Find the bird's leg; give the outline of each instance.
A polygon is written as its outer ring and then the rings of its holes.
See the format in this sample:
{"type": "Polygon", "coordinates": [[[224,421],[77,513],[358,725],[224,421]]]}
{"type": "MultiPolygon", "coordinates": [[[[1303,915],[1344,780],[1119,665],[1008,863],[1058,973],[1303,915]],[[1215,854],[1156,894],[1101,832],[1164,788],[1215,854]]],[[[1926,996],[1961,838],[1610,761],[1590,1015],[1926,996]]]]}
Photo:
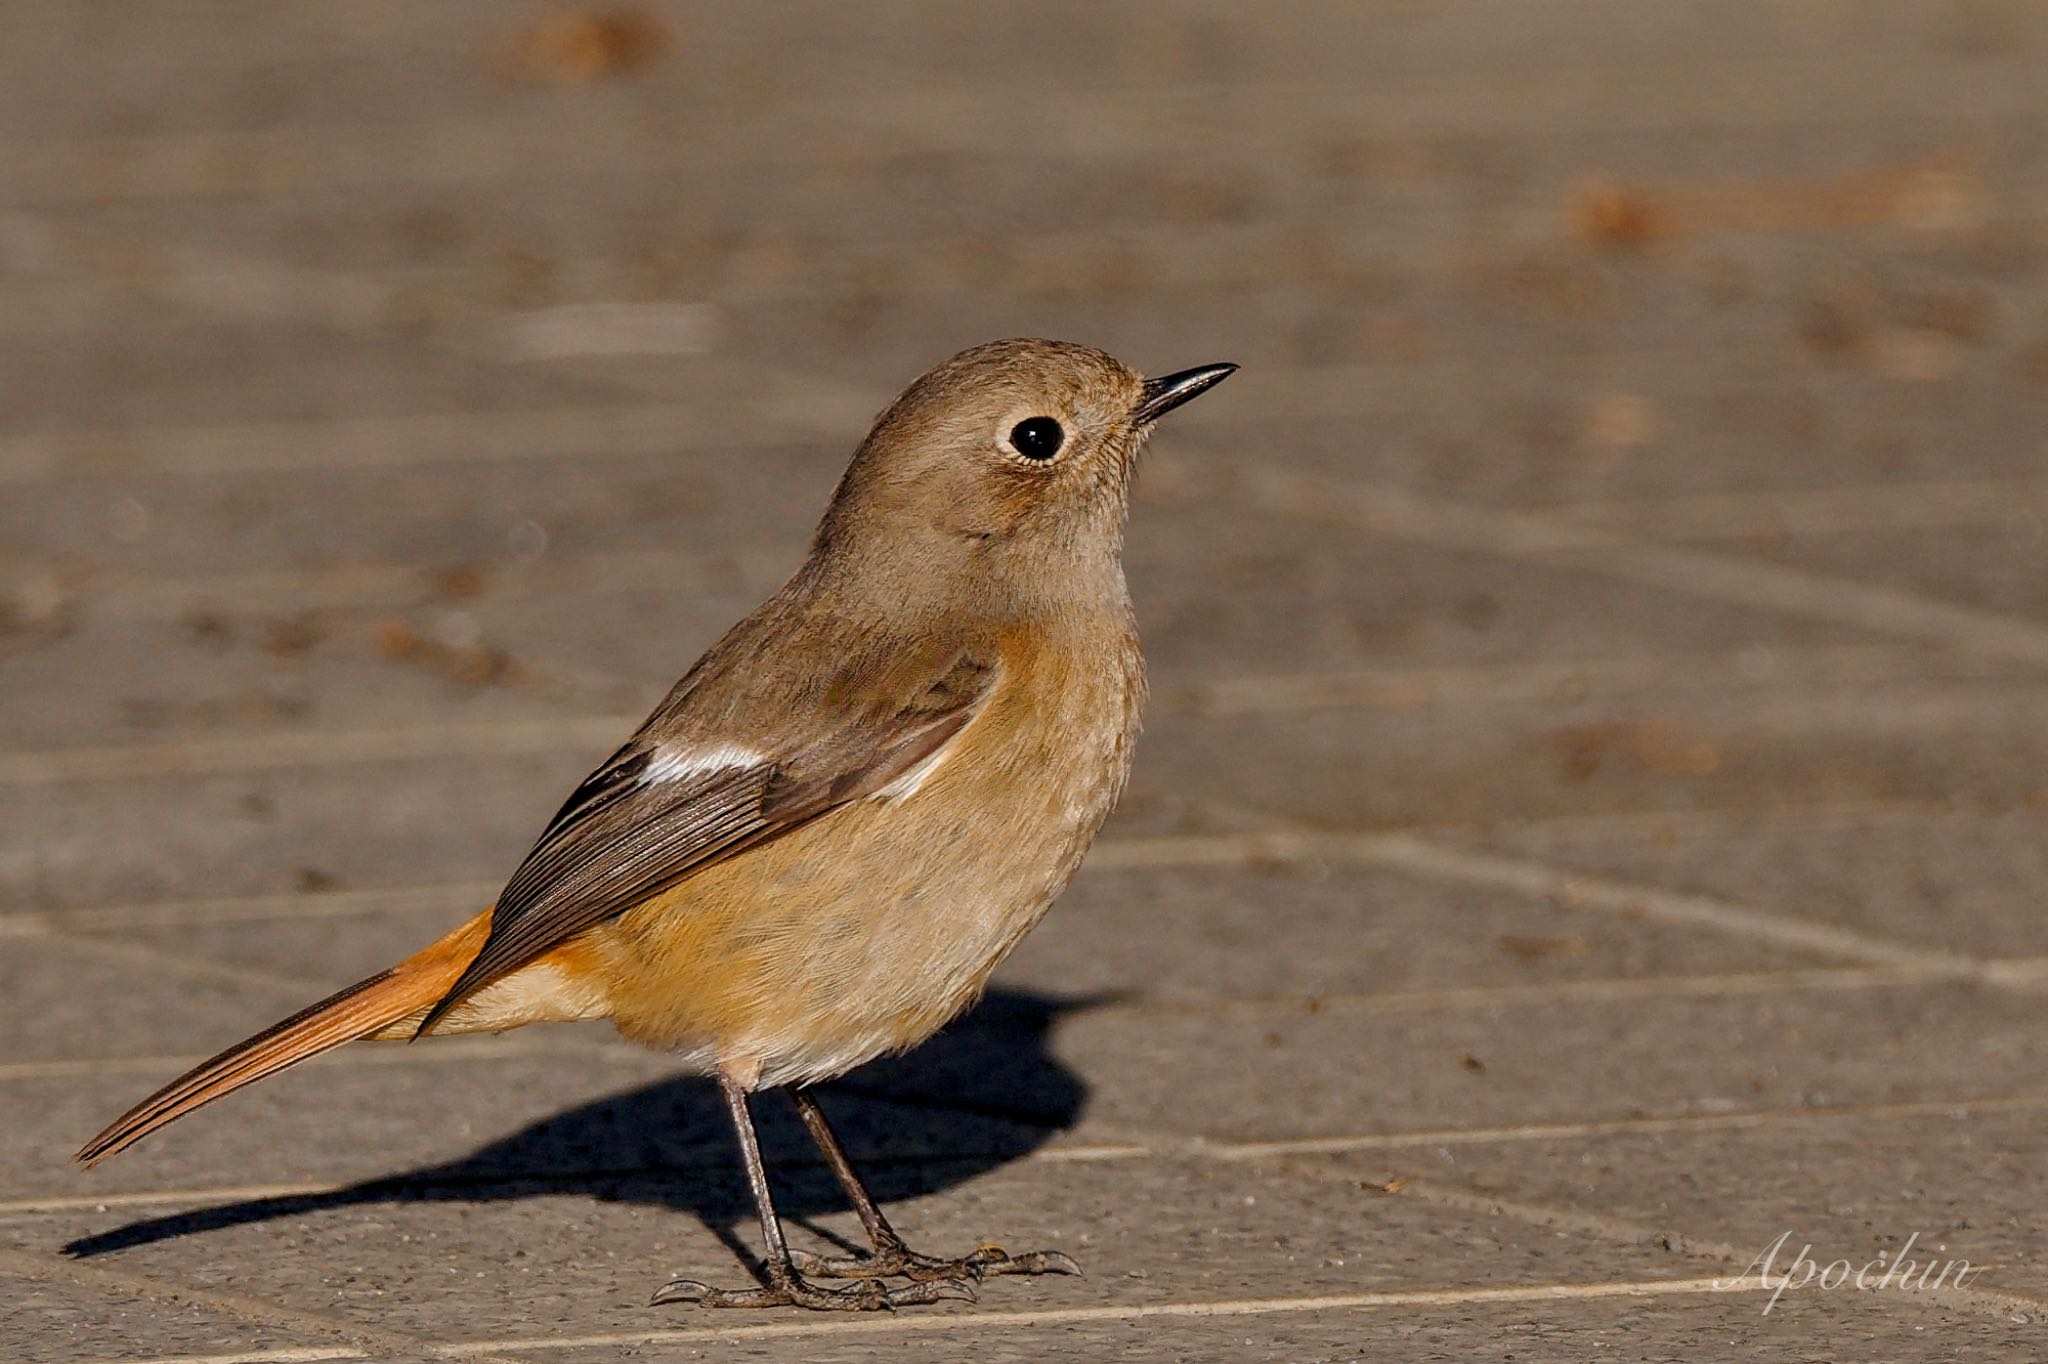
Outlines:
{"type": "Polygon", "coordinates": [[[921,1283],[976,1281],[991,1274],[1081,1274],[1079,1263],[1059,1251],[1038,1251],[1012,1255],[995,1245],[985,1245],[967,1255],[946,1259],[914,1252],[895,1231],[863,1185],[814,1098],[804,1089],[790,1087],[787,1091],[803,1121],[862,1222],[873,1248],[871,1255],[826,1258],[799,1251],[792,1254],[802,1271],[818,1277],[869,1280],[900,1275],[921,1283]]]}
{"type": "Polygon", "coordinates": [[[809,1283],[794,1264],[775,1211],[744,1086],[722,1071],[718,1080],[734,1127],[763,1233],[766,1252],[761,1287],[724,1291],[687,1278],[672,1280],[655,1293],[652,1304],[687,1303],[709,1307],[759,1307],[792,1305],[821,1310],[876,1310],[953,1298],[973,1300],[972,1285],[938,1281],[916,1282],[888,1289],[872,1279],[842,1288],[824,1288],[809,1283]]]}

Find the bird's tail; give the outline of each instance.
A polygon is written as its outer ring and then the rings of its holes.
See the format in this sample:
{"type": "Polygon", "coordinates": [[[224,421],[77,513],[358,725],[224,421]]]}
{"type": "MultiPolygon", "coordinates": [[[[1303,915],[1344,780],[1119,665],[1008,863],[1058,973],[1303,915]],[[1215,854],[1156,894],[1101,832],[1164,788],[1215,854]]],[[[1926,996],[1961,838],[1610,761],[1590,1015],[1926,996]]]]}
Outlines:
{"type": "Polygon", "coordinates": [[[200,1064],[137,1104],[84,1146],[73,1159],[89,1167],[215,1099],[334,1047],[362,1038],[410,1036],[417,1023],[454,983],[484,944],[491,918],[488,910],[414,956],[296,1013],[200,1064]]]}

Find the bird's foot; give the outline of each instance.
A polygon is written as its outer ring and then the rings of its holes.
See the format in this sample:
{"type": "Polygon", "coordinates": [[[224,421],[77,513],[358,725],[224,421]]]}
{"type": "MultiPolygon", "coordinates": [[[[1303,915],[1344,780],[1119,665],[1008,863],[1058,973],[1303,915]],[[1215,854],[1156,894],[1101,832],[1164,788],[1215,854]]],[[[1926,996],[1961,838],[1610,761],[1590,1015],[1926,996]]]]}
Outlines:
{"type": "Polygon", "coordinates": [[[1059,1251],[1036,1251],[1011,1255],[998,1245],[984,1245],[969,1254],[952,1258],[933,1257],[916,1252],[898,1241],[869,1254],[841,1257],[823,1257],[799,1250],[791,1253],[800,1272],[819,1278],[867,1280],[901,1276],[918,1283],[975,1283],[988,1276],[1011,1274],[1040,1275],[1045,1274],[1082,1275],[1081,1266],[1069,1256],[1059,1251]]]}
{"type": "Polygon", "coordinates": [[[772,1275],[767,1285],[737,1290],[717,1289],[698,1281],[678,1278],[665,1284],[653,1296],[651,1305],[685,1304],[717,1308],[750,1308],[793,1306],[826,1311],[874,1311],[947,1300],[974,1301],[979,1297],[972,1283],[939,1278],[888,1287],[869,1277],[843,1288],[824,1288],[808,1282],[801,1273],[772,1275]]]}

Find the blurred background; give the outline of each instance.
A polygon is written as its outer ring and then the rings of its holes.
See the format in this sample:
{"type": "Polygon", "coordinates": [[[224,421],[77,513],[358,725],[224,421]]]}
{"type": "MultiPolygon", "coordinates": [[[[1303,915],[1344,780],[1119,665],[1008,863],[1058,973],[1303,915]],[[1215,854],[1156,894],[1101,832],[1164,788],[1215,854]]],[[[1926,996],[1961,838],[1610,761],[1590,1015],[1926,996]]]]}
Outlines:
{"type": "MultiPolygon", "coordinates": [[[[624,1312],[678,1263],[720,1280],[731,1258],[649,1180],[726,1160],[711,1108],[649,1058],[580,1031],[335,1060],[213,1110],[86,1183],[61,1165],[78,1141],[177,1066],[418,945],[485,902],[563,794],[715,636],[787,576],[866,422],[919,371],[968,344],[1026,333],[1094,343],[1152,374],[1228,359],[1244,372],[1163,429],[1146,460],[1127,556],[1156,691],[1132,791],[1095,861],[951,1050],[867,1080],[853,1123],[872,1152],[903,1155],[910,1224],[963,1238],[1099,1235],[1108,1275],[990,1292],[1009,1307],[1305,1294],[1280,1357],[1322,1357],[1402,1320],[1400,1309],[1322,1309],[1315,1296],[1529,1281],[1628,1284],[1727,1272],[1789,1225],[1858,1257],[1939,1223],[2013,1295],[2038,1285],[2039,1142],[2028,1108],[2048,1080],[2042,759],[2048,743],[2048,8],[2018,0],[1117,4],[98,3],[0,3],[0,1085],[11,1136],[0,1214],[42,1351],[158,1354],[363,1338],[373,1320],[423,1342],[520,1336],[539,1315],[589,1332],[679,1324],[624,1312]],[[539,1308],[494,1218],[528,1218],[561,1264],[539,1308]],[[186,1304],[110,1314],[90,1276],[113,1249],[125,1274],[186,1304]],[[1811,1179],[1760,1177],[1714,1124],[1740,1120],[1811,1179]],[[233,1213],[54,1253],[148,1217],[240,1201],[233,1213]],[[410,1170],[428,1196],[290,1199],[410,1170]],[[505,1278],[461,1301],[426,1293],[452,1266],[505,1278]],[[1195,1135],[1236,1164],[1147,1164],[1195,1135]],[[242,1291],[305,1306],[266,1320],[242,1291]]],[[[1791,1330],[1742,1303],[1675,1297],[1636,1320],[1647,1331],[1791,1330]]],[[[1798,1331],[1912,1331],[1922,1307],[1807,1298],[1798,1331]]],[[[2001,1299],[1944,1301],[1955,1333],[2010,1331],[2001,1299]]],[[[1553,1317],[1565,1358],[1614,1321],[1592,1306],[1553,1317]]],[[[1471,1309],[1469,1352],[1519,1321],[1513,1307],[1471,1309]]]]}

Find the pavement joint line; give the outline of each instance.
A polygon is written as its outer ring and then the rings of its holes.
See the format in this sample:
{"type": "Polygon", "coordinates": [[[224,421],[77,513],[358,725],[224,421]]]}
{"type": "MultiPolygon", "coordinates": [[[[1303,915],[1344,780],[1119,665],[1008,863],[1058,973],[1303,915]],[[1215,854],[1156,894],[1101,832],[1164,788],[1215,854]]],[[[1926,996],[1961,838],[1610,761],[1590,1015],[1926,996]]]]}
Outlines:
{"type": "Polygon", "coordinates": [[[1906,590],[1688,547],[1636,544],[1594,554],[1594,560],[1643,582],[1695,595],[1711,596],[1928,642],[1965,648],[1987,656],[2007,658],[2034,666],[2048,665],[2048,627],[2025,618],[1943,600],[1906,590]]]}
{"type": "Polygon", "coordinates": [[[1213,500],[1226,496],[1239,505],[1313,521],[1349,526],[1371,534],[1489,554],[1500,558],[1574,564],[1590,571],[1698,598],[1723,601],[1962,649],[2037,666],[2048,666],[2048,626],[2025,619],[1850,579],[1699,549],[1646,543],[1560,517],[1432,499],[1401,488],[1261,465],[1228,465],[1206,456],[1182,459],[1182,475],[1167,490],[1213,500]]]}
{"type": "Polygon", "coordinates": [[[1754,690],[1863,682],[1925,682],[1932,654],[1916,646],[1860,644],[1765,650],[1750,648],[1518,663],[1363,669],[1214,678],[1160,686],[1156,697],[1177,709],[1198,714],[1268,713],[1322,709],[1419,709],[1450,704],[1536,702],[1569,704],[1648,691],[1663,697],[1675,690],[1739,686],[1754,690]]]}
{"type": "MultiPolygon", "coordinates": [[[[199,608],[233,611],[290,610],[395,610],[433,600],[436,574],[454,567],[475,567],[475,563],[452,564],[355,561],[304,568],[227,571],[180,578],[109,569],[83,581],[81,590],[97,614],[178,619],[199,608]]],[[[649,581],[707,581],[737,576],[748,588],[768,590],[781,583],[803,558],[802,547],[793,542],[761,546],[684,546],[555,554],[532,560],[496,560],[482,565],[491,574],[487,604],[529,599],[550,593],[574,594],[581,598],[644,591],[649,581]]]]}
{"type": "Polygon", "coordinates": [[[137,778],[211,775],[323,765],[347,765],[490,752],[524,755],[615,744],[619,735],[637,725],[641,716],[622,714],[491,721],[443,721],[439,723],[351,730],[321,730],[239,736],[200,741],[171,740],[140,744],[109,744],[56,750],[0,752],[0,785],[33,786],[76,781],[132,780],[137,778]]]}
{"type": "MultiPolygon", "coordinates": [[[[1675,686],[1649,695],[1641,703],[1610,704],[1598,712],[1601,723],[1652,731],[1676,718],[1716,730],[1715,736],[1739,743],[1846,731],[1855,736],[1907,736],[1932,729],[1947,734],[1976,723],[2005,721],[2029,711],[2048,710],[2048,686],[2038,676],[2021,679],[2002,677],[1929,683],[1919,678],[1870,681],[1869,687],[1852,687],[1855,679],[1840,679],[1833,690],[1822,689],[1825,679],[1816,678],[1790,690],[1765,687],[1748,696],[1729,687],[1693,689],[1675,686]]],[[[1408,709],[1394,712],[1393,724],[1421,712],[1408,709]]],[[[1583,717],[1567,709],[1563,714],[1567,720],[1583,717]]]]}
{"type": "Polygon", "coordinates": [[[246,966],[221,959],[186,954],[151,943],[66,931],[59,929],[35,935],[38,942],[82,949],[91,953],[157,969],[168,969],[182,974],[271,990],[310,993],[330,988],[311,978],[246,966]]]}
{"type": "Polygon", "coordinates": [[[613,1346],[683,1344],[694,1341],[822,1338],[1059,1325],[1087,1322],[1186,1317],[1239,1317],[1322,1311],[1349,1311],[1680,1295],[1722,1291],[1763,1291],[1763,1283],[1716,1291],[1713,1280],[1641,1280],[1402,1290],[1309,1296],[1118,1304],[1081,1307],[919,1315],[900,1313],[851,1318],[817,1319],[724,1327],[675,1328],[554,1338],[538,1337],[446,1342],[433,1347],[441,1358],[469,1358],[474,1353],[506,1353],[613,1346]]]}
{"type": "Polygon", "coordinates": [[[1573,812],[1489,820],[1457,820],[1386,828],[1424,838],[1461,840],[1542,839],[1598,843],[1654,837],[1704,842],[1754,839],[1762,834],[1807,833],[1888,829],[1956,821],[1991,822],[2015,818],[2048,819],[2048,804],[2031,797],[2005,802],[1923,795],[1802,800],[1762,804],[1706,805],[1664,809],[1573,812]]]}
{"type": "MultiPolygon", "coordinates": [[[[966,1310],[921,1315],[902,1312],[849,1317],[814,1314],[801,1319],[718,1326],[663,1328],[569,1336],[435,1342],[425,1346],[428,1357],[469,1360],[492,1353],[521,1354],[565,1350],[782,1339],[859,1337],[1067,1325],[1091,1322],[1200,1317],[1234,1318],[1325,1311],[1354,1311],[1629,1298],[1649,1298],[1723,1292],[1763,1292],[1769,1284],[1704,1279],[1653,1279],[1407,1290],[1291,1297],[1177,1301],[1001,1311],[966,1310]]],[[[317,1348],[287,1347],[272,1350],[162,1356],[134,1364],[312,1364],[316,1361],[363,1359],[370,1356],[317,1348]]]]}
{"type": "Polygon", "coordinates": [[[2017,476],[1991,478],[1829,486],[1824,488],[1710,493],[1616,501],[1567,503],[1529,509],[1533,514],[1557,517],[1638,537],[1645,533],[1680,539],[1749,538],[1765,535],[1827,535],[1885,530],[1928,529],[2034,519],[2048,514],[2048,477],[2017,476]]]}
{"type": "Polygon", "coordinates": [[[383,417],[339,417],[156,429],[90,431],[0,436],[0,484],[61,482],[116,475],[212,477],[225,474],[278,472],[297,473],[420,468],[435,465],[620,457],[804,444],[798,432],[777,433],[771,423],[735,422],[729,435],[705,440],[701,412],[683,404],[632,403],[503,410],[460,409],[383,417]],[[146,456],[110,457],[116,452],[147,451],[146,456]]]}
{"type": "MultiPolygon", "coordinates": [[[[1671,1132],[1759,1129],[1785,1124],[1944,1117],[1959,1121],[1986,1114],[2048,1110],[2048,1092],[2030,1094],[1641,1116],[1577,1122],[1385,1132],[1272,1140],[1235,1140],[1136,1133],[1111,1141],[1044,1146],[1013,1158],[1018,1162],[1059,1164],[1183,1158],[1205,1164],[1232,1164],[1432,1147],[1558,1142],[1671,1132]]],[[[179,1207],[324,1195],[343,1188],[330,1182],[304,1181],[175,1189],[145,1189],[94,1195],[35,1196],[0,1200],[0,1218],[21,1219],[132,1208],[179,1207]]],[[[914,1156],[920,1162],[981,1158],[992,1152],[962,1151],[914,1156]]],[[[640,1175],[686,1173],[699,1167],[698,1162],[684,1162],[640,1175]]],[[[499,1184],[534,1183],[531,1176],[507,1175],[499,1184]]],[[[729,1166],[729,1157],[722,1153],[702,1163],[729,1166]]],[[[875,1151],[853,1151],[858,1160],[881,1159],[875,1151]]],[[[590,1173],[571,1170],[554,1173],[556,1178],[590,1173]]]]}
{"type": "Polygon", "coordinates": [[[209,897],[152,903],[142,902],[65,910],[0,913],[0,933],[78,932],[141,926],[162,927],[275,919],[296,920],[386,913],[467,910],[492,902],[503,883],[475,881],[434,885],[276,893],[239,897],[209,897]]]}
{"type": "MultiPolygon", "coordinates": [[[[1956,978],[1945,971],[1891,966],[1853,966],[1706,974],[1573,979],[1521,984],[1462,986],[1389,992],[1255,998],[1209,997],[1135,999],[1113,1002],[1088,1010],[1092,1014],[1231,1016],[1267,1017],[1330,1014],[1376,1016],[1565,1004],[1606,1003],[1677,997],[1720,998],[1758,993],[1875,989],[1945,983],[1956,978]]],[[[2005,974],[2016,984],[2031,984],[2048,973],[2048,960],[2023,959],[1985,966],[2011,967],[2005,974]]]]}
{"type": "Polygon", "coordinates": [[[2041,807],[2018,802],[1995,807],[1969,806],[1941,797],[1897,796],[1776,802],[1760,805],[1701,805],[1682,808],[1561,813],[1504,820],[1458,821],[1410,827],[1412,832],[1456,837],[1555,836],[1569,838],[1636,838],[1663,831],[1693,839],[1754,837],[1760,825],[1772,831],[1805,831],[1920,823],[1957,818],[1994,819],[2035,812],[2041,807]]]}
{"type": "Polygon", "coordinates": [[[321,1364],[326,1361],[350,1361],[367,1360],[374,1357],[349,1347],[282,1347],[271,1349],[197,1355],[164,1355],[125,1360],[105,1359],[101,1364],[321,1364]]]}
{"type": "Polygon", "coordinates": [[[1218,1161],[1246,1161],[1431,1147],[1554,1142],[1701,1130],[1765,1128],[1783,1124],[1852,1120],[1861,1121],[1939,1116],[1961,1119],[1980,1114],[2048,1109],[2048,1092],[2036,1094],[1824,1105],[1784,1109],[1755,1109],[1473,1128],[1456,1128],[1262,1141],[1198,1142],[1190,1149],[1218,1161]]]}
{"type": "MultiPolygon", "coordinates": [[[[354,1349],[351,1357],[376,1358],[386,1356],[417,1358],[432,1353],[433,1345],[423,1338],[381,1327],[370,1326],[321,1312],[289,1307],[247,1295],[161,1279],[67,1258],[39,1255],[0,1246],[0,1270],[43,1281],[67,1283],[107,1296],[137,1297],[165,1306],[191,1305],[257,1325],[346,1342],[354,1349]]],[[[478,1354],[489,1359],[495,1352],[481,1349],[478,1354]]]]}
{"type": "Polygon", "coordinates": [[[1764,911],[1710,896],[1674,892],[1656,886],[1576,872],[1534,858],[1509,856],[1464,849],[1400,833],[1341,842],[1341,854],[1437,880],[1479,885],[1553,900],[1568,907],[1592,909],[1721,932],[1730,936],[1798,948],[1856,962],[2000,985],[2012,983],[1981,959],[1932,947],[1900,942],[1822,922],[1764,911]]]}

